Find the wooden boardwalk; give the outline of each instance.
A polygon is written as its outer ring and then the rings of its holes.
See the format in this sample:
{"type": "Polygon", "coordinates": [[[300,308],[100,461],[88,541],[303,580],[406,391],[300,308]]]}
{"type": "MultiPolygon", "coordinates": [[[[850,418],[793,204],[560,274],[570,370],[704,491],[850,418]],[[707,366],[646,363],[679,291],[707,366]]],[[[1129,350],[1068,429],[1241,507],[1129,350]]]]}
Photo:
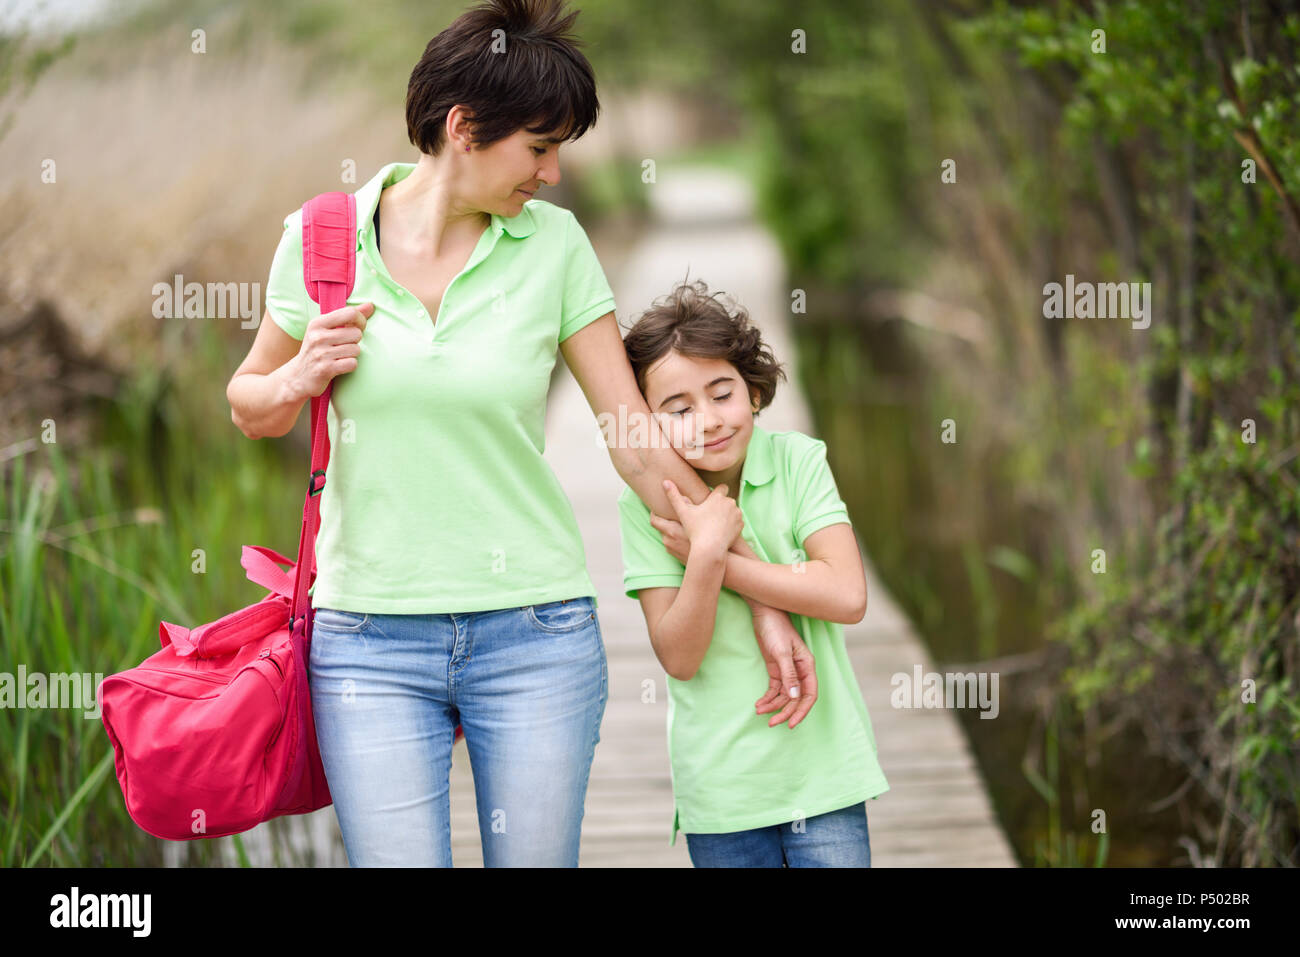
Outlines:
{"type": "MultiPolygon", "coordinates": [[[[684,836],[668,846],[673,806],[666,743],[666,678],[649,644],[639,604],[623,595],[616,499],[623,484],[598,440],[597,422],[572,376],[564,368],[555,382],[548,411],[546,455],[573,504],[584,540],[588,569],[598,592],[599,618],[607,652],[609,697],[593,764],[583,825],[580,866],[690,867],[684,836]],[[645,679],[655,682],[655,703],[642,703],[645,679]]],[[[869,599],[864,621],[845,628],[845,641],[873,723],[880,761],[891,788],[868,806],[873,866],[1017,866],[956,716],[949,711],[893,709],[889,701],[891,675],[936,669],[908,621],[881,586],[867,560],[869,599]]],[[[785,272],[775,243],[755,224],[746,188],[729,175],[701,170],[661,170],[653,192],[657,225],[633,245],[608,257],[597,233],[591,235],[610,278],[624,324],[687,274],[735,296],[745,306],[791,377],[758,420],[767,429],[813,432],[796,376],[788,328],[790,293],[780,285],[785,272]]],[[[483,866],[472,775],[463,739],[454,749],[450,795],[453,865],[483,866]]],[[[346,866],[334,812],[327,809],[291,821],[299,846],[310,846],[319,865],[346,866]]],[[[244,836],[253,863],[268,862],[264,826],[244,836]]]]}

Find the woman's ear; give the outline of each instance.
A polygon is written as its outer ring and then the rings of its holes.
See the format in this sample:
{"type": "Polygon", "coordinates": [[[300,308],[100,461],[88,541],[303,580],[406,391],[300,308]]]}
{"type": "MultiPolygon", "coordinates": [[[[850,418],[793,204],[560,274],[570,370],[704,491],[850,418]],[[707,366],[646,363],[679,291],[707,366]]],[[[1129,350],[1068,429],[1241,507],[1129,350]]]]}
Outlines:
{"type": "Polygon", "coordinates": [[[463,107],[456,103],[450,110],[445,121],[445,132],[449,144],[453,144],[458,140],[464,144],[467,152],[470,148],[474,139],[473,116],[463,107]]]}

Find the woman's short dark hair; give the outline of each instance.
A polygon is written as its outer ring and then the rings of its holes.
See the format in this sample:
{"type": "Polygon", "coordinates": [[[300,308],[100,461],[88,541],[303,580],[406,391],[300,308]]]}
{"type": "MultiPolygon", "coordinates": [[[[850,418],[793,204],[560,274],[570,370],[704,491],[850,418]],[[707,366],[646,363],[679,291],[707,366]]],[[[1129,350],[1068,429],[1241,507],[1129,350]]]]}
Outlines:
{"type": "Polygon", "coordinates": [[[524,128],[543,135],[556,131],[557,141],[576,140],[595,124],[599,108],[592,68],[578,48],[582,43],[568,33],[579,11],[564,13],[562,0],[487,0],[468,10],[430,41],[410,77],[406,102],[408,134],[412,143],[425,154],[438,155],[445,144],[446,115],[457,103],[470,113],[473,142],[486,147],[524,128]]]}
{"type": "Polygon", "coordinates": [[[723,359],[735,367],[747,384],[752,402],[756,401],[759,410],[768,406],[774,397],[778,378],[785,378],[785,372],[749,318],[748,312],[732,300],[730,309],[716,298],[720,293],[709,294],[705,282],[680,283],[666,296],[656,300],[628,330],[624,338],[624,347],[640,388],[644,394],[646,371],[671,349],[685,356],[704,359],[723,359]]]}

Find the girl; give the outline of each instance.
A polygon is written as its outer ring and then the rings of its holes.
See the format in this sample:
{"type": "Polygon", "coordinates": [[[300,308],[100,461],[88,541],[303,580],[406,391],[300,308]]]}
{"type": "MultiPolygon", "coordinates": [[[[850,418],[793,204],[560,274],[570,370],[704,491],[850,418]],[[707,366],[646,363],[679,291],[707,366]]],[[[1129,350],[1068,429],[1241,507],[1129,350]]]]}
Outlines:
{"type": "Polygon", "coordinates": [[[663,484],[681,522],[654,515],[629,487],[619,497],[625,593],[640,600],[655,653],[668,674],[668,742],[675,802],[672,841],[683,830],[694,866],[871,866],[865,801],[889,789],[877,759],[871,724],[844,647],[842,624],[860,622],[866,607],[866,581],[856,539],[826,460],[826,444],[796,431],[769,432],[754,424],[754,415],[771,402],[781,370],[742,308],[730,313],[698,282],[681,285],[642,316],[625,336],[624,346],[647,405],[671,443],[712,490],[705,502],[695,506],[667,479],[663,484]],[[743,594],[787,611],[816,662],[816,686],[801,691],[816,695],[816,706],[784,730],[750,697],[770,676],[754,646],[743,594]],[[739,534],[760,558],[728,553],[739,534]]]}

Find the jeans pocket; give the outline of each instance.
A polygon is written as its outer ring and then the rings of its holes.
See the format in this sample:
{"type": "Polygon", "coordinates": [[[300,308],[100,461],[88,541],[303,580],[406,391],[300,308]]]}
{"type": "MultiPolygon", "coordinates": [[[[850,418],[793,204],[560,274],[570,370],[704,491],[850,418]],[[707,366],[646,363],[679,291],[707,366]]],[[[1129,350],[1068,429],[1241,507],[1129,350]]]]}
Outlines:
{"type": "Polygon", "coordinates": [[[550,633],[562,633],[578,630],[595,620],[593,600],[587,596],[527,606],[531,622],[541,630],[550,633]]]}
{"type": "Polygon", "coordinates": [[[319,608],[315,610],[313,622],[313,632],[323,630],[336,634],[341,633],[345,634],[358,633],[364,629],[370,622],[370,614],[327,608],[319,608]]]}

